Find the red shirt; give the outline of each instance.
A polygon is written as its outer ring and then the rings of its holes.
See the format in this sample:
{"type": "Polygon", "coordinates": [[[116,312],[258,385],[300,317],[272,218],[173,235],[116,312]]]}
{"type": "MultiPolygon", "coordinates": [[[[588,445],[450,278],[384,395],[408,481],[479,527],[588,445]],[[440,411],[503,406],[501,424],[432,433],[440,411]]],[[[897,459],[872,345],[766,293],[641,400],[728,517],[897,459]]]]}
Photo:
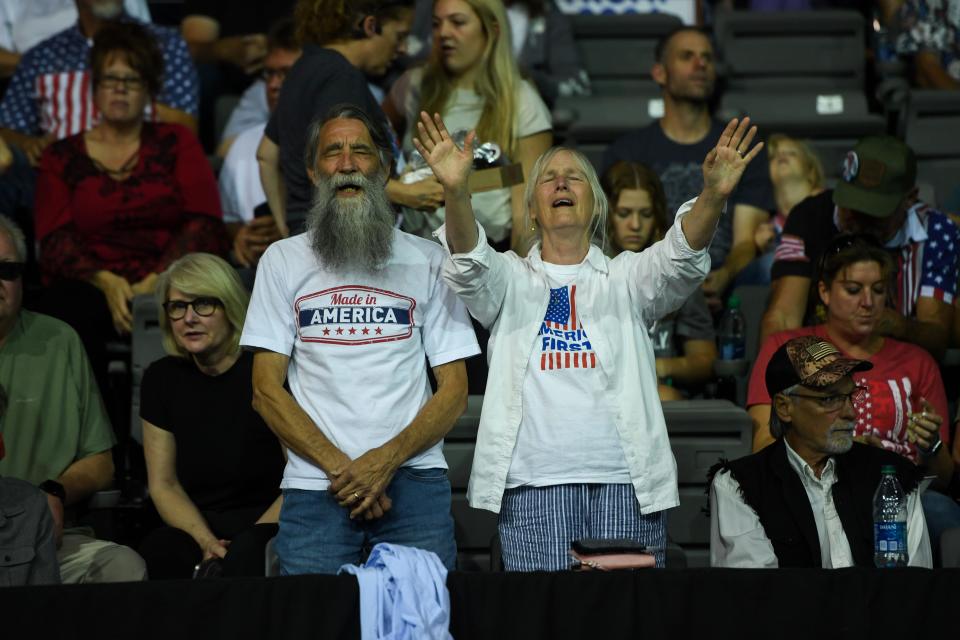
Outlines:
{"type": "MultiPolygon", "coordinates": [[[[903,455],[915,463],[918,459],[916,445],[907,441],[906,437],[909,414],[923,409],[919,398],[925,398],[943,419],[941,426],[941,437],[946,447],[950,436],[950,424],[945,390],[937,364],[929,354],[920,347],[885,337],[882,348],[868,360],[874,365],[870,371],[853,373],[855,384],[868,388],[864,399],[854,407],[857,414],[855,435],[873,435],[882,439],[884,448],[903,455]]],[[[776,333],[769,337],[762,346],[755,362],[748,389],[747,406],[772,404],[766,389],[765,378],[766,366],[775,351],[788,340],[801,336],[814,335],[830,341],[824,324],[776,333]]]]}
{"type": "Polygon", "coordinates": [[[191,251],[207,251],[224,254],[225,242],[218,191],[214,176],[199,143],[192,133],[180,125],[143,123],[138,162],[126,180],[115,180],[92,160],[87,153],[83,134],[71,136],[49,146],[42,156],[39,169],[35,208],[37,237],[41,244],[41,266],[46,279],[70,278],[85,279],[98,270],[108,270],[135,282],[149,274],[162,271],[171,260],[191,251]]]}

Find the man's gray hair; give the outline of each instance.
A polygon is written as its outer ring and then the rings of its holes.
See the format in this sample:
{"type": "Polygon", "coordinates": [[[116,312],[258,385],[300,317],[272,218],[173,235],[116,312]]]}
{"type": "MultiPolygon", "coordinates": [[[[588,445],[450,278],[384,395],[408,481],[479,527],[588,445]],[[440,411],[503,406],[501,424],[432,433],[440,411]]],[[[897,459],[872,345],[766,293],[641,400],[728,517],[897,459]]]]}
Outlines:
{"type": "Polygon", "coordinates": [[[384,127],[376,122],[361,108],[352,104],[342,103],[332,107],[323,115],[313,120],[308,129],[304,151],[304,158],[305,166],[312,169],[316,166],[320,143],[320,133],[322,129],[329,121],[340,118],[357,120],[364,124],[377,150],[381,166],[388,177],[392,171],[393,152],[389,136],[384,127]]]}
{"type": "Polygon", "coordinates": [[[789,397],[801,385],[797,384],[789,387],[775,394],[771,401],[771,411],[769,421],[769,427],[771,435],[776,439],[782,438],[789,429],[792,423],[782,421],[777,414],[773,401],[776,395],[782,394],[789,397]]]}
{"type": "Polygon", "coordinates": [[[17,224],[12,219],[5,215],[0,214],[0,232],[5,232],[11,239],[17,254],[17,261],[21,262],[25,262],[27,258],[27,250],[25,237],[23,232],[17,224]]]}

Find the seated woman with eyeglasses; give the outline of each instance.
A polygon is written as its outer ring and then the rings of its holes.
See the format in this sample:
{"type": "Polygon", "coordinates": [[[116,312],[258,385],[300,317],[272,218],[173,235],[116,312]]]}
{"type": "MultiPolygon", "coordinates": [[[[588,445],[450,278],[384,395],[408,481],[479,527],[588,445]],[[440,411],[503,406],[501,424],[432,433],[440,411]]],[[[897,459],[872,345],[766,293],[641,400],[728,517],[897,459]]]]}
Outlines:
{"type": "Polygon", "coordinates": [[[151,35],[135,23],[105,25],[96,35],[91,52],[93,102],[99,119],[91,129],[48,146],[41,158],[36,191],[35,217],[41,271],[45,284],[57,287],[48,311],[72,325],[81,335],[99,377],[105,369],[104,343],[130,331],[132,318],[129,303],[135,295],[152,293],[157,275],[173,260],[191,251],[208,251],[226,255],[226,238],[215,177],[195,136],[181,125],[152,122],[144,113],[155,114],[154,98],[161,86],[163,59],[151,35]]]}
{"type": "Polygon", "coordinates": [[[154,363],[145,371],[141,388],[141,414],[150,497],[166,526],[149,533],[140,549],[151,579],[188,577],[201,560],[222,559],[223,575],[263,575],[265,543],[276,534],[281,498],[278,490],[285,462],[279,442],[252,407],[252,353],[240,350],[239,341],[249,297],[234,269],[215,255],[196,253],[181,258],[159,277],[156,297],[164,305],[160,317],[164,346],[170,355],[154,363]]]}
{"type": "MultiPolygon", "coordinates": [[[[877,328],[896,277],[896,266],[892,255],[869,236],[843,234],[837,237],[824,254],[820,264],[817,288],[822,305],[823,324],[781,332],[770,336],[760,349],[750,379],[747,401],[748,411],[754,424],[754,451],[774,442],[769,429],[771,402],[765,386],[766,367],[773,353],[790,338],[813,334],[833,344],[847,357],[871,361],[872,370],[853,374],[859,389],[850,399],[856,411],[855,436],[858,440],[899,453],[936,476],[935,486],[944,487],[949,484],[954,468],[949,445],[950,431],[946,396],[938,365],[923,348],[880,335],[877,328]]],[[[931,533],[931,542],[936,546],[937,526],[931,520],[931,510],[954,512],[957,506],[939,502],[951,500],[934,491],[927,491],[922,498],[931,533]]],[[[835,413],[841,409],[847,397],[835,397],[804,400],[818,403],[823,413],[835,413]]],[[[960,513],[943,516],[954,521],[960,513]]]]}

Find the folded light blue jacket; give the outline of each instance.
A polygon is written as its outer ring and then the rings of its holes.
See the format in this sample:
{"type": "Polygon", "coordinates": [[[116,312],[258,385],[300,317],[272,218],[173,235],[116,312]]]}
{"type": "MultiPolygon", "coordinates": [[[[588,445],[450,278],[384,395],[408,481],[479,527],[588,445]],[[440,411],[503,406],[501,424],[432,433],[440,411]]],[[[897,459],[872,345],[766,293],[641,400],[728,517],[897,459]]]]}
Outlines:
{"type": "Polygon", "coordinates": [[[401,545],[379,543],[372,550],[367,562],[361,566],[346,564],[337,572],[357,575],[360,591],[361,640],[452,640],[449,630],[450,600],[446,585],[447,570],[435,553],[401,545]]]}

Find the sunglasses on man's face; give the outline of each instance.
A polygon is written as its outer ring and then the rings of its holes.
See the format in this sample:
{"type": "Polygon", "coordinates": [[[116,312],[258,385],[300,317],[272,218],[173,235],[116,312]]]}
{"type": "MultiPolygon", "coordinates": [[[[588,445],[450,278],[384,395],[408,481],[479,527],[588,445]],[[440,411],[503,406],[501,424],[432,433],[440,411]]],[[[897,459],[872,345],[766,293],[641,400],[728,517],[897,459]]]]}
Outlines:
{"type": "Polygon", "coordinates": [[[0,280],[9,281],[13,281],[19,279],[22,275],[26,264],[22,262],[0,262],[0,280]]]}

